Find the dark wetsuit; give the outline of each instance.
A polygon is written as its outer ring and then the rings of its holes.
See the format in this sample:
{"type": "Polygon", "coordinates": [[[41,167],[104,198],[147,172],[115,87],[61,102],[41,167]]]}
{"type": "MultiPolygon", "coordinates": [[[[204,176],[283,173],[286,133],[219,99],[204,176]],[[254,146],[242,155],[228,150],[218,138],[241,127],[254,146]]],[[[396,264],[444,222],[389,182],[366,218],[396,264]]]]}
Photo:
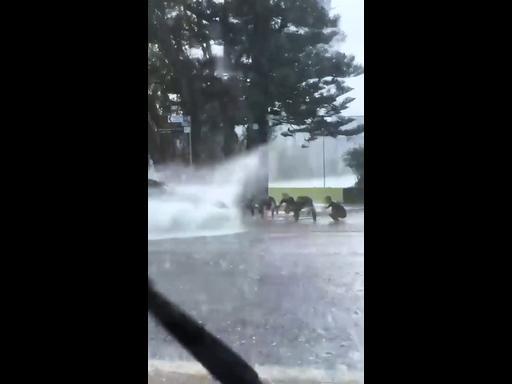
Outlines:
{"type": "Polygon", "coordinates": [[[251,214],[251,216],[254,216],[255,211],[255,207],[254,200],[255,199],[249,198],[243,202],[243,206],[244,210],[248,210],[251,214]]]}
{"type": "Polygon", "coordinates": [[[259,212],[262,218],[264,215],[264,211],[265,209],[269,211],[271,211],[272,218],[274,217],[274,213],[278,212],[277,211],[277,205],[275,200],[272,196],[268,196],[259,200],[258,205],[259,212]]]}
{"type": "Polygon", "coordinates": [[[268,196],[260,198],[252,198],[248,200],[246,204],[246,208],[250,211],[253,217],[256,209],[263,219],[265,210],[271,211],[272,217],[273,219],[275,213],[277,213],[277,205],[275,199],[271,196],[268,196]]]}
{"type": "Polygon", "coordinates": [[[286,204],[285,212],[293,211],[295,221],[298,221],[300,215],[300,211],[305,208],[307,208],[311,211],[312,215],[314,221],[316,221],[316,211],[313,202],[311,198],[306,196],[299,196],[296,201],[293,197],[287,197],[282,199],[277,208],[279,208],[282,204],[286,204]]]}
{"type": "Polygon", "coordinates": [[[345,208],[339,203],[332,201],[331,201],[329,205],[325,208],[331,208],[331,212],[329,216],[335,221],[339,221],[340,218],[345,218],[347,215],[345,208]]]}

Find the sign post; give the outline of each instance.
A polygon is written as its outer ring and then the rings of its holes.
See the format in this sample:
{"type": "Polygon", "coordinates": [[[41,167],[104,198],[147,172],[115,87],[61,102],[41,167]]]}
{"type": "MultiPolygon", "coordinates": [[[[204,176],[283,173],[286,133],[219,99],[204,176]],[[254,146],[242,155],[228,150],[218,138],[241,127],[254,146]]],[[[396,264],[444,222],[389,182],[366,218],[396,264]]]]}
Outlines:
{"type": "Polygon", "coordinates": [[[183,122],[184,116],[180,114],[172,114],[168,115],[168,123],[179,123],[183,124],[183,122]]]}
{"type": "Polygon", "coordinates": [[[167,120],[171,127],[160,131],[163,133],[178,132],[182,132],[188,134],[189,158],[189,162],[191,166],[193,162],[192,151],[191,126],[191,119],[189,115],[184,115],[172,109],[172,113],[167,116],[167,120]]]}
{"type": "Polygon", "coordinates": [[[189,149],[189,160],[191,167],[193,162],[192,155],[192,149],[191,130],[191,121],[190,116],[184,114],[183,119],[183,123],[184,133],[188,133],[189,149]]]}
{"type": "Polygon", "coordinates": [[[325,164],[325,136],[322,136],[322,142],[323,160],[323,184],[324,190],[326,187],[326,181],[325,164]]]}

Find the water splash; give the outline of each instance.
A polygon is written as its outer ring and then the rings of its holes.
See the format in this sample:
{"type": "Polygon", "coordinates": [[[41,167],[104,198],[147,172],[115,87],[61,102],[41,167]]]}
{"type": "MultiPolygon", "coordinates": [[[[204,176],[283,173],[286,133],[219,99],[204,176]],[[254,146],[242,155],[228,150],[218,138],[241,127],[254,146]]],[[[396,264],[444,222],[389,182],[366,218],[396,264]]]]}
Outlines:
{"type": "Polygon", "coordinates": [[[157,196],[148,196],[148,240],[155,240],[168,238],[222,235],[240,232],[245,230],[242,221],[242,212],[240,208],[240,198],[245,190],[250,190],[266,171],[260,167],[262,157],[267,155],[266,149],[262,148],[214,167],[194,168],[179,166],[169,166],[157,169],[153,167],[148,170],[148,177],[166,183],[166,192],[157,196]]]}

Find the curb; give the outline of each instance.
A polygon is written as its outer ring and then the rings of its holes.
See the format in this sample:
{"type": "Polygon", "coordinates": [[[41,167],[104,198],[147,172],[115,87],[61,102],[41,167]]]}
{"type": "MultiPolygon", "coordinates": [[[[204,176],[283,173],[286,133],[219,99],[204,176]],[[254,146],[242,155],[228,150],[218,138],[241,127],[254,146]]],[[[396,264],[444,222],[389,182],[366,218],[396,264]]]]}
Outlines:
{"type": "MultiPolygon", "coordinates": [[[[364,384],[363,372],[350,372],[344,365],[339,365],[335,371],[329,372],[318,369],[303,367],[286,367],[266,365],[260,366],[256,365],[255,368],[261,378],[263,383],[268,384],[273,383],[280,384],[364,384]]],[[[211,384],[216,383],[199,363],[179,361],[174,362],[158,360],[148,360],[148,384],[172,383],[177,384],[211,384]]]]}

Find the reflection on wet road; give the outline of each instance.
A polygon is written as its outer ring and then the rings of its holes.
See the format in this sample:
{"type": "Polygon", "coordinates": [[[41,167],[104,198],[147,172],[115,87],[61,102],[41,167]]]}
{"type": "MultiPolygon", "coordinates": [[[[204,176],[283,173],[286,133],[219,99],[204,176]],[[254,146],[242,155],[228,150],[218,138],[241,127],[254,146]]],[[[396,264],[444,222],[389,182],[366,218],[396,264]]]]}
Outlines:
{"type": "MultiPolygon", "coordinates": [[[[350,209],[346,222],[332,226],[328,217],[323,214],[315,225],[307,216],[298,223],[280,216],[276,221],[248,218],[245,232],[223,236],[197,237],[148,241],[149,258],[148,263],[149,274],[162,292],[189,312],[252,364],[331,370],[343,365],[352,370],[360,371],[363,367],[363,251],[363,209],[350,209]]],[[[148,327],[149,345],[149,359],[168,360],[192,360],[185,351],[150,319],[148,327]]]]}

